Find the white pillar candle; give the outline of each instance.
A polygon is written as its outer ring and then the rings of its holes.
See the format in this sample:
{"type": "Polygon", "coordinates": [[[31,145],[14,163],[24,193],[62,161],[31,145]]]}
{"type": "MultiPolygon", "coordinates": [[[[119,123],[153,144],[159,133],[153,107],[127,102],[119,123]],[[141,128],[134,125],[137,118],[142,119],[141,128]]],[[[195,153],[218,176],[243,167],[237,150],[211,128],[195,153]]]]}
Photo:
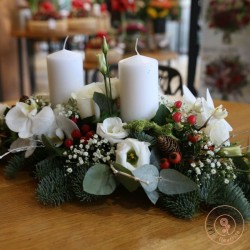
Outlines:
{"type": "Polygon", "coordinates": [[[158,61],[154,59],[137,54],[137,55],[130,57],[119,62],[119,68],[120,90],[121,112],[121,116],[122,120],[126,122],[139,119],[149,119],[153,118],[157,110],[159,105],[158,94],[158,61]]]}
{"type": "Polygon", "coordinates": [[[57,52],[51,54],[47,56],[47,65],[49,88],[51,105],[54,107],[58,104],[65,102],[67,102],[70,97],[72,92],[76,92],[78,90],[84,85],[83,66],[83,59],[81,54],[76,52],[69,51],[69,50],[64,49],[57,52]]]}

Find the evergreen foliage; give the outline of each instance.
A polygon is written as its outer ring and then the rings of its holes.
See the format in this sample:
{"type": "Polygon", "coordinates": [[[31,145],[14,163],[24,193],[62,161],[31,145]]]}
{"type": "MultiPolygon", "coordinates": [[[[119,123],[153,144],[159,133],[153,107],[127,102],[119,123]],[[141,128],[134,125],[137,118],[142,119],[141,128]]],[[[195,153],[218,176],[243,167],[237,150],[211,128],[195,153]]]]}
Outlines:
{"type": "Polygon", "coordinates": [[[159,204],[161,208],[180,218],[189,219],[193,217],[193,216],[197,211],[199,204],[199,199],[197,191],[192,191],[194,192],[183,193],[185,194],[173,195],[166,195],[161,193],[160,199],[159,200],[159,204]]]}
{"type": "Polygon", "coordinates": [[[41,179],[39,183],[36,191],[38,200],[43,204],[46,205],[58,206],[71,199],[70,194],[68,187],[67,179],[65,175],[64,174],[63,170],[56,168],[55,169],[48,174],[48,175],[41,179]]]}
{"type": "Polygon", "coordinates": [[[4,173],[6,177],[11,179],[16,177],[17,173],[21,170],[24,165],[25,158],[23,153],[18,153],[20,154],[14,154],[10,159],[5,167],[4,172],[4,173]]]}
{"type": "Polygon", "coordinates": [[[36,165],[35,176],[39,179],[37,180],[41,180],[45,177],[51,172],[57,168],[59,169],[63,164],[63,160],[57,157],[49,157],[37,163],[36,165]]]}

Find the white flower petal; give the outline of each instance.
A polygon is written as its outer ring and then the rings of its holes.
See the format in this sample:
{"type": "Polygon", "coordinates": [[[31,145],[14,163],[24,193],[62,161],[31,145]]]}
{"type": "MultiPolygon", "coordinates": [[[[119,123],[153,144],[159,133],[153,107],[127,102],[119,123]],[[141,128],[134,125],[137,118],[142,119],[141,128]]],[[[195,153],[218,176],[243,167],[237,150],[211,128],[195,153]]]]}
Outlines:
{"type": "Polygon", "coordinates": [[[73,130],[77,129],[78,130],[79,130],[78,126],[72,121],[64,116],[60,115],[59,114],[56,118],[57,127],[61,129],[66,135],[67,138],[72,138],[71,134],[73,130]]]}
{"type": "Polygon", "coordinates": [[[16,106],[9,110],[9,111],[6,116],[5,121],[6,119],[6,123],[9,129],[15,132],[19,132],[21,130],[25,129],[26,122],[27,118],[21,110],[16,106]]]}
{"type": "Polygon", "coordinates": [[[32,130],[33,134],[37,135],[41,135],[46,133],[49,129],[50,127],[53,123],[55,119],[54,113],[52,109],[48,106],[45,106],[32,120],[32,130]]]}

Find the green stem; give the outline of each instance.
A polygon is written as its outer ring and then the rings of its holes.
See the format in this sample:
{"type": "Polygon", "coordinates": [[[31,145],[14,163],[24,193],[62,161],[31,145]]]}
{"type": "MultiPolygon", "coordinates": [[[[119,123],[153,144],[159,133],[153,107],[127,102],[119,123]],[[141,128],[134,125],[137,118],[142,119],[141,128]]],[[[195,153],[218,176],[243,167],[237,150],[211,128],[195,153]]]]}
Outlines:
{"type": "Polygon", "coordinates": [[[112,115],[112,98],[113,100],[112,95],[111,83],[110,76],[110,72],[108,63],[107,59],[107,55],[108,54],[104,53],[105,62],[107,69],[108,82],[109,86],[106,86],[107,85],[106,78],[105,76],[105,82],[106,93],[109,103],[110,115],[112,115]]]}
{"type": "Polygon", "coordinates": [[[105,73],[103,76],[104,76],[105,89],[106,93],[106,98],[109,111],[110,115],[112,115],[111,109],[110,100],[108,96],[108,92],[107,81],[105,73]]]}

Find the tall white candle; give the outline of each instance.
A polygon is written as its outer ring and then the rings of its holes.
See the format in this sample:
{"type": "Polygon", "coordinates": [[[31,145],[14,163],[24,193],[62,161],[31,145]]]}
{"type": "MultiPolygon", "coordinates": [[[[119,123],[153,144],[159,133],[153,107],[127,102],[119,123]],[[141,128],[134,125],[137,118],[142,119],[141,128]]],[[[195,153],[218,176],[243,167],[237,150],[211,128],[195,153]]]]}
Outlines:
{"type": "Polygon", "coordinates": [[[49,86],[50,98],[51,104],[53,108],[55,105],[60,103],[67,102],[70,97],[72,92],[76,92],[78,90],[84,85],[83,66],[83,59],[81,54],[76,52],[69,51],[69,50],[64,49],[57,52],[51,54],[47,56],[47,66],[49,86]]]}
{"type": "Polygon", "coordinates": [[[121,86],[120,87],[121,115],[122,120],[126,122],[139,119],[149,119],[153,118],[158,108],[159,103],[158,96],[158,61],[154,59],[137,54],[137,55],[130,57],[119,62],[119,77],[121,86]]]}

